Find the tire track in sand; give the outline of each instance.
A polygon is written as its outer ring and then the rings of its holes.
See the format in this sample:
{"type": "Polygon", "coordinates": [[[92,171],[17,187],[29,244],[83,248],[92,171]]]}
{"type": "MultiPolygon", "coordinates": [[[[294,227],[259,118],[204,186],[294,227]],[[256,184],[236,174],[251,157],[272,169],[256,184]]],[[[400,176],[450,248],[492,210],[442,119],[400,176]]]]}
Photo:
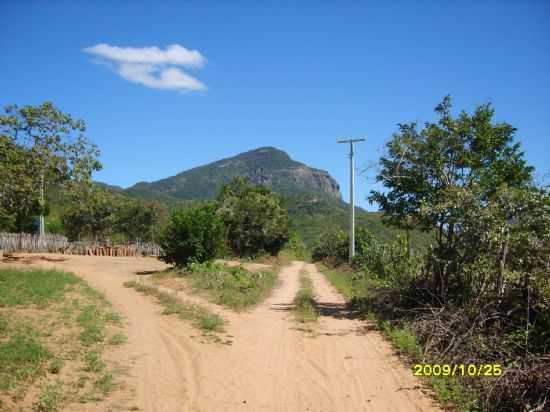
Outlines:
{"type": "MultiPolygon", "coordinates": [[[[122,285],[127,280],[135,278],[137,272],[162,269],[164,265],[152,259],[119,257],[67,256],[68,260],[54,264],[60,268],[72,271],[84,278],[95,288],[104,292],[115,308],[125,318],[128,343],[113,354],[120,363],[135,359],[127,380],[127,390],[115,392],[113,396],[127,408],[134,405],[147,412],[198,411],[209,412],[224,411],[322,411],[326,412],[377,411],[439,411],[432,400],[418,389],[420,383],[392,352],[391,348],[379,333],[366,330],[364,322],[346,318],[345,302],[313,265],[296,261],[281,270],[279,284],[272,295],[254,309],[243,313],[235,313],[207,303],[229,321],[226,330],[234,343],[227,345],[201,343],[200,333],[187,323],[173,317],[160,315],[161,309],[149,299],[122,285]],[[293,299],[299,287],[299,271],[304,268],[308,271],[317,294],[317,300],[324,308],[316,337],[312,338],[297,330],[291,310],[293,299]]],[[[197,301],[198,297],[179,291],[181,297],[197,301]]]]}

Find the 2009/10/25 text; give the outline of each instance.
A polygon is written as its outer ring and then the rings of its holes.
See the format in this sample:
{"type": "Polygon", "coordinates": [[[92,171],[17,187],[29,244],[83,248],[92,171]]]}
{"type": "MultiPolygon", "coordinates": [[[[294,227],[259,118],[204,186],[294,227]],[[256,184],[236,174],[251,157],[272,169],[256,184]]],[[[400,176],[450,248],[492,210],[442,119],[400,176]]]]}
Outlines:
{"type": "Polygon", "coordinates": [[[494,377],[501,376],[503,372],[501,364],[430,364],[415,364],[413,367],[413,374],[417,376],[477,376],[494,377]]]}

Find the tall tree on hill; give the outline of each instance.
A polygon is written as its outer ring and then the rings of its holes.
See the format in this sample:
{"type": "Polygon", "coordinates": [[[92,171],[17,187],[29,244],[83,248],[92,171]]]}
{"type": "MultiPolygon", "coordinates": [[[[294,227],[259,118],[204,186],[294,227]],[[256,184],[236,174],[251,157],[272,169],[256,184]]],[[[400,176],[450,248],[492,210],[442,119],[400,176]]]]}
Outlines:
{"type": "MultiPolygon", "coordinates": [[[[5,216],[15,215],[23,211],[32,216],[43,214],[47,211],[43,193],[47,186],[53,184],[61,184],[71,191],[90,187],[92,171],[100,170],[101,165],[97,159],[100,150],[84,136],[86,128],[84,121],[75,119],[59,110],[50,101],[37,106],[24,106],[10,105],[5,108],[5,114],[0,115],[0,190],[1,213],[5,216]]],[[[10,222],[7,218],[3,222],[10,222]]]]}

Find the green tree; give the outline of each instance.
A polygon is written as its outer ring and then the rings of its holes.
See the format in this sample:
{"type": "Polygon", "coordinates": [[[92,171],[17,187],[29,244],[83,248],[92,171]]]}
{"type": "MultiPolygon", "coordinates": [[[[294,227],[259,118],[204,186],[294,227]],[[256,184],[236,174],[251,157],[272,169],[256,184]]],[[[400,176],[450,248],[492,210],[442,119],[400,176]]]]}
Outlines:
{"type": "Polygon", "coordinates": [[[184,266],[192,262],[203,262],[215,258],[223,250],[225,230],[223,222],[216,212],[216,206],[211,202],[186,208],[179,208],[172,210],[165,227],[160,237],[159,245],[162,249],[161,259],[167,263],[179,266],[184,266]]]}
{"type": "Polygon", "coordinates": [[[116,214],[118,202],[114,195],[103,189],[97,186],[93,186],[88,190],[79,190],[77,195],[73,195],[73,199],[65,210],[61,218],[66,235],[72,240],[80,240],[87,237],[90,237],[95,240],[108,237],[113,234],[116,221],[116,214]]]}
{"type": "Polygon", "coordinates": [[[144,241],[149,241],[153,240],[154,234],[154,226],[158,224],[160,213],[160,206],[153,202],[144,202],[132,199],[120,199],[117,207],[116,216],[116,221],[114,230],[118,233],[122,234],[126,239],[133,240],[138,238],[144,241]]]}
{"type": "Polygon", "coordinates": [[[464,260],[459,251],[460,242],[465,241],[464,214],[469,210],[463,202],[469,195],[476,206],[484,207],[497,198],[501,188],[528,188],[531,183],[532,168],[526,165],[519,144],[514,142],[515,128],[506,123],[493,123],[494,109],[490,104],[479,106],[472,115],[462,112],[455,118],[451,113],[451,100],[448,96],[435,108],[439,118],[437,123],[427,122],[420,131],[415,123],[399,124],[399,130],[387,144],[387,154],[380,160],[381,170],[376,179],[387,187],[387,192],[373,191],[369,200],[378,202],[388,222],[404,228],[414,222],[426,230],[432,230],[436,232],[437,246],[432,255],[432,268],[434,287],[440,297],[444,299],[451,286],[450,277],[460,271],[464,260]]]}
{"type": "Polygon", "coordinates": [[[454,225],[453,215],[444,211],[437,213],[421,213],[421,208],[425,205],[432,205],[445,201],[445,189],[450,188],[462,188],[471,187],[475,184],[482,191],[484,200],[491,198],[504,183],[508,187],[526,187],[531,181],[532,167],[527,166],[518,143],[514,143],[515,128],[504,122],[493,124],[494,108],[489,104],[479,106],[471,116],[463,111],[455,119],[451,112],[451,99],[447,95],[435,110],[439,117],[438,123],[428,122],[419,131],[416,123],[400,124],[399,130],[387,144],[387,154],[380,159],[381,169],[376,179],[388,188],[388,192],[373,191],[369,200],[378,202],[382,211],[391,224],[401,227],[419,224],[428,230],[437,229],[440,243],[452,241],[458,230],[454,225]],[[445,231],[447,238],[442,237],[445,231]]]}
{"type": "Polygon", "coordinates": [[[24,148],[17,144],[14,139],[2,133],[0,136],[0,230],[11,231],[19,231],[24,229],[29,223],[25,216],[36,216],[40,211],[39,199],[28,195],[34,190],[33,184],[33,180],[27,177],[28,171],[32,169],[32,159],[24,148]]]}
{"type": "Polygon", "coordinates": [[[265,252],[275,255],[282,249],[290,237],[291,231],[290,219],[281,199],[267,188],[258,186],[254,186],[242,177],[238,177],[223,187],[217,200],[218,204],[218,212],[222,218],[227,228],[228,244],[232,251],[239,256],[250,256],[265,252]]]}
{"type": "Polygon", "coordinates": [[[91,172],[101,169],[101,165],[97,159],[99,151],[84,135],[86,128],[84,121],[75,119],[59,110],[50,101],[37,106],[24,106],[10,105],[5,108],[5,114],[0,116],[0,215],[6,216],[26,213],[27,217],[47,212],[42,191],[52,184],[62,184],[69,190],[76,190],[84,186],[91,186],[91,172]]]}

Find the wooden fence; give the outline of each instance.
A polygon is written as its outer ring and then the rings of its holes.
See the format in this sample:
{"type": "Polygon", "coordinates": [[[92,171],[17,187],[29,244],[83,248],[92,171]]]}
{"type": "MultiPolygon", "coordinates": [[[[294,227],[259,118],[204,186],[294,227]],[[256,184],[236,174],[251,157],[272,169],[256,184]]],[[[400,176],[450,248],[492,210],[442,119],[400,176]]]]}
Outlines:
{"type": "Polygon", "coordinates": [[[36,234],[16,233],[0,233],[0,251],[11,253],[15,252],[28,253],[56,253],[82,255],[109,256],[158,256],[162,253],[159,246],[150,242],[142,242],[112,245],[106,242],[80,241],[82,242],[68,242],[67,238],[61,235],[53,234],[47,234],[40,236],[36,234]]]}
{"type": "Polygon", "coordinates": [[[0,233],[0,249],[4,252],[22,252],[29,253],[46,252],[53,253],[58,252],[67,246],[69,242],[65,236],[54,234],[47,234],[40,236],[35,234],[17,233],[0,233]]]}
{"type": "Polygon", "coordinates": [[[159,256],[161,252],[159,246],[153,243],[136,243],[112,245],[106,243],[94,242],[71,242],[59,253],[68,254],[85,255],[108,256],[159,256]]]}

